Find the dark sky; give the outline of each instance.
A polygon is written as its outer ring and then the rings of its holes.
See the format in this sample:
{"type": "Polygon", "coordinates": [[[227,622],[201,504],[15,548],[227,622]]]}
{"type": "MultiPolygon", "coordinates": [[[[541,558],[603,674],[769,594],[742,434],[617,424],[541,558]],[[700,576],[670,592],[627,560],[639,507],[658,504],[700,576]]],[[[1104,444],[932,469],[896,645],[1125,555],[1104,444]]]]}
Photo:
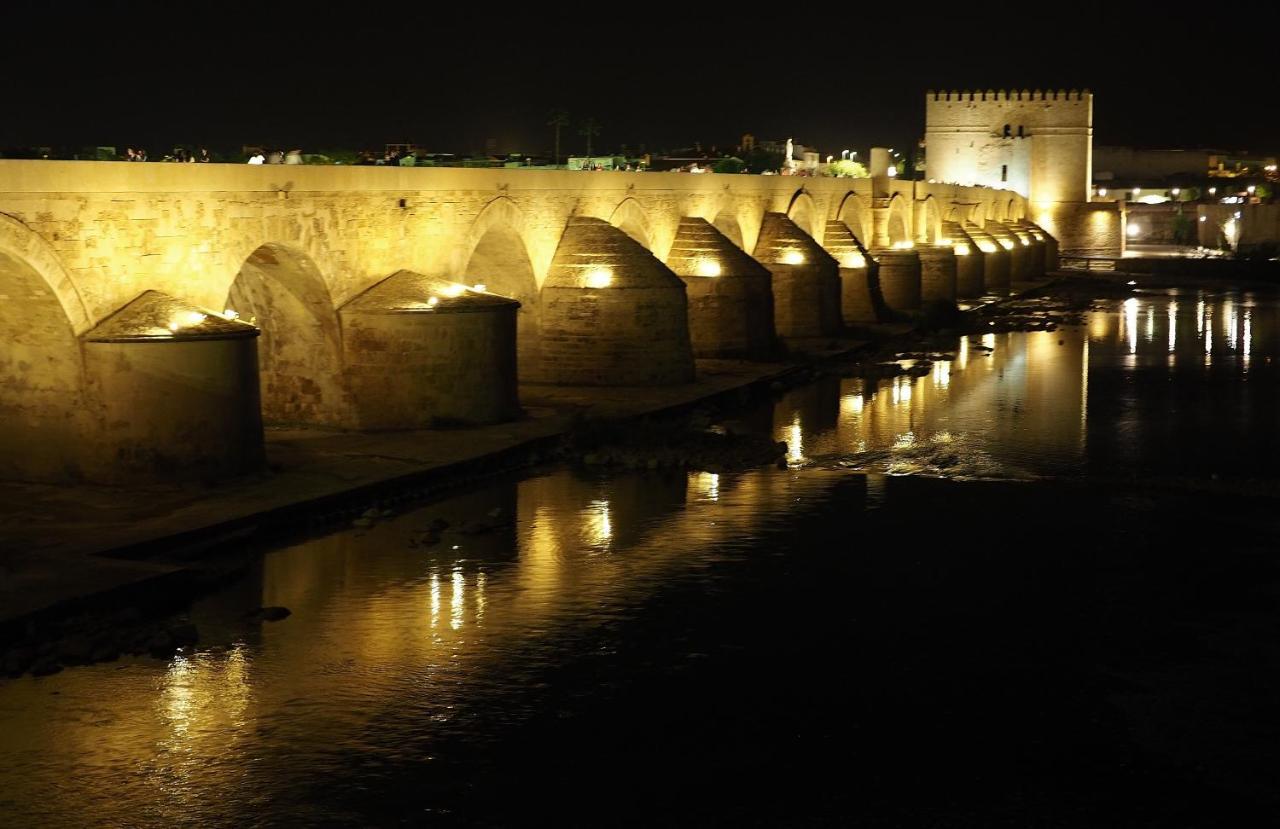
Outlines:
{"type": "MultiPolygon", "coordinates": [[[[414,12],[415,4],[353,3],[339,16],[329,4],[173,4],[157,7],[99,4],[94,12],[50,3],[10,3],[0,15],[7,49],[0,52],[4,91],[0,99],[0,147],[201,143],[226,147],[262,143],[290,148],[377,147],[388,141],[413,141],[440,151],[468,151],[496,138],[499,147],[536,152],[552,145],[546,114],[558,105],[577,118],[592,114],[603,126],[596,148],[734,143],[743,132],[813,144],[827,153],[879,144],[902,145],[923,132],[923,92],[929,88],[1090,87],[1095,93],[1095,142],[1152,146],[1208,146],[1275,152],[1278,148],[1276,14],[1232,7],[1233,27],[1177,18],[1176,4],[1078,3],[1069,14],[1032,24],[1033,5],[963,4],[979,12],[937,19],[920,4],[859,4],[840,14],[801,4],[777,5],[775,14],[746,11],[746,4],[635,7],[546,5],[518,13],[414,12]]],[[[565,150],[582,151],[576,123],[564,135],[565,150]]]]}

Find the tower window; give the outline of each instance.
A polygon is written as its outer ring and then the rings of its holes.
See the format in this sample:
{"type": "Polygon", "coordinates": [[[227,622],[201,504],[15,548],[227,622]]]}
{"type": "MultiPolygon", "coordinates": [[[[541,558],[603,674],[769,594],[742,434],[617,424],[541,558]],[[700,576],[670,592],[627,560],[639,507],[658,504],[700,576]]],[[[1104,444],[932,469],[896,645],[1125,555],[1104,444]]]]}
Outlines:
{"type": "Polygon", "coordinates": [[[1001,172],[1001,182],[1007,182],[1007,165],[1002,165],[1001,172]]]}
{"type": "Polygon", "coordinates": [[[1024,127],[1020,124],[1017,129],[1017,134],[1020,138],[1024,137],[1024,127]]]}
{"type": "Polygon", "coordinates": [[[1007,138],[1011,137],[1011,128],[1009,124],[1005,124],[1003,128],[1003,137],[1007,138]]]}

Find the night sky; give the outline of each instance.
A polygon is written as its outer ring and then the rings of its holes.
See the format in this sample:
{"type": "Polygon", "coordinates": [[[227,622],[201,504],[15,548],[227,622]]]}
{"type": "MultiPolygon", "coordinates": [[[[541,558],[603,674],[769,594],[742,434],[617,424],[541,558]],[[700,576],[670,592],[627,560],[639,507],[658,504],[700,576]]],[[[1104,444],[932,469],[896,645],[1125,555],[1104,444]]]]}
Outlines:
{"type": "Polygon", "coordinates": [[[596,152],[627,145],[631,150],[736,144],[741,133],[794,140],[830,152],[879,144],[902,146],[923,133],[923,94],[927,88],[1091,88],[1095,97],[1095,143],[1278,151],[1275,12],[1231,10],[1231,25],[1174,20],[1176,5],[1142,4],[1142,12],[1110,12],[1121,4],[1079,4],[1060,19],[1033,24],[1000,22],[1043,14],[1037,9],[974,4],[982,13],[936,20],[921,4],[889,4],[870,16],[862,5],[840,18],[821,5],[779,4],[775,14],[745,11],[745,4],[558,7],[546,4],[517,13],[444,13],[416,5],[355,3],[341,16],[322,4],[171,5],[155,8],[102,4],[91,12],[44,2],[7,5],[0,147],[200,144],[229,148],[255,143],[313,151],[336,147],[379,148],[386,142],[411,141],[441,152],[482,150],[491,138],[499,151],[549,152],[548,111],[562,106],[576,121],[563,137],[565,151],[583,150],[576,120],[589,114],[602,124],[596,152]]]}

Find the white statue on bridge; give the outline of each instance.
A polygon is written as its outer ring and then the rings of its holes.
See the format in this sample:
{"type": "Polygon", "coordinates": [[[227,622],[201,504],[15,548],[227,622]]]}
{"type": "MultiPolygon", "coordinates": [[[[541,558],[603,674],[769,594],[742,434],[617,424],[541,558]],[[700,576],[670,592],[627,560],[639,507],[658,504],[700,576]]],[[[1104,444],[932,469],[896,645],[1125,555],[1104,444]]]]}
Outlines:
{"type": "Polygon", "coordinates": [[[793,146],[793,140],[789,137],[786,142],[783,166],[783,172],[786,173],[793,171],[795,166],[793,158],[794,147],[793,146]]]}

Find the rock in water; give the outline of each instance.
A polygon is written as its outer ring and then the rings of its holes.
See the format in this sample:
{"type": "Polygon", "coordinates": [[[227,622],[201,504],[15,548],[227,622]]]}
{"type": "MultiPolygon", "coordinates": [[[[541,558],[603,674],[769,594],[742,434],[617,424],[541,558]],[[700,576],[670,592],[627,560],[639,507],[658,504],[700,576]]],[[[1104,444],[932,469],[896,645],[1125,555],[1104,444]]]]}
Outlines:
{"type": "Polygon", "coordinates": [[[279,606],[266,606],[256,610],[251,615],[263,621],[273,622],[283,620],[291,615],[291,610],[285,607],[279,606]]]}

